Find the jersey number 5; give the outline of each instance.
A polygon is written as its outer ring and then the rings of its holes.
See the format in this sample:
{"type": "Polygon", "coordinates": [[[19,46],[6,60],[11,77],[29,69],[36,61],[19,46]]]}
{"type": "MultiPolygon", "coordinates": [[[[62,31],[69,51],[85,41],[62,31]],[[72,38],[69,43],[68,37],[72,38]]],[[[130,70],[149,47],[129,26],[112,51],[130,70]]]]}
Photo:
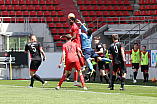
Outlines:
{"type": "Polygon", "coordinates": [[[36,50],[35,45],[31,45],[33,53],[34,52],[36,52],[36,50]]]}
{"type": "Polygon", "coordinates": [[[68,47],[67,45],[68,52],[71,52],[72,46],[73,45],[69,45],[68,47]]]}
{"type": "Polygon", "coordinates": [[[118,53],[118,49],[117,46],[114,46],[115,53],[118,53]]]}

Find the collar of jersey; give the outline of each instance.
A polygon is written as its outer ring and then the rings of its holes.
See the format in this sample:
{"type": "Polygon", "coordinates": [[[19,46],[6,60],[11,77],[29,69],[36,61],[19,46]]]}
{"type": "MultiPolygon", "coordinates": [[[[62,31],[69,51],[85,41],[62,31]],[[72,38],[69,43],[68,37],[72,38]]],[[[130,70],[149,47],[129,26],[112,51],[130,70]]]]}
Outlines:
{"type": "Polygon", "coordinates": [[[118,42],[118,40],[116,40],[113,42],[118,42]]]}

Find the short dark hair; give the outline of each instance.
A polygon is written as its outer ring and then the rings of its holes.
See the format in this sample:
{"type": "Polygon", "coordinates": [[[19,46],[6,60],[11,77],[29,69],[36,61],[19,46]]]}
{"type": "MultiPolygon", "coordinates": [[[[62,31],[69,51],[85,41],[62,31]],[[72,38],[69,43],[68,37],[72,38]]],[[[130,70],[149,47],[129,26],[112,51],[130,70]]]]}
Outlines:
{"type": "Polygon", "coordinates": [[[134,43],[134,45],[138,45],[138,43],[134,43]]]}
{"type": "Polygon", "coordinates": [[[146,48],[146,46],[145,45],[141,46],[146,48]]]}
{"type": "Polygon", "coordinates": [[[100,36],[96,36],[95,38],[94,36],[94,40],[100,40],[100,36]]]}
{"type": "Polygon", "coordinates": [[[89,28],[88,30],[88,34],[86,35],[91,36],[92,32],[93,34],[93,29],[89,28]]]}
{"type": "Polygon", "coordinates": [[[71,34],[68,34],[64,36],[67,38],[65,39],[70,40],[72,38],[71,34]]]}
{"type": "Polygon", "coordinates": [[[69,19],[75,22],[75,18],[73,17],[72,17],[69,19]]]}
{"type": "Polygon", "coordinates": [[[113,34],[112,37],[114,40],[118,40],[119,38],[118,34],[113,34]]]}
{"type": "Polygon", "coordinates": [[[36,35],[32,34],[30,35],[29,36],[30,40],[31,39],[33,35],[34,36],[36,35]]]}

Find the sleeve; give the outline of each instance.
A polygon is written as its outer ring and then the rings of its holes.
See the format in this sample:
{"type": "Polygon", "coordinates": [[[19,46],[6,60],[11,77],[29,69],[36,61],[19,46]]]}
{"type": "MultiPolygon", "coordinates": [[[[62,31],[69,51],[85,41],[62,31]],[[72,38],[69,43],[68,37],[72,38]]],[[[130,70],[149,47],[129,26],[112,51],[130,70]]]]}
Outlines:
{"type": "Polygon", "coordinates": [[[151,58],[149,52],[148,53],[148,58],[151,58]]]}
{"type": "Polygon", "coordinates": [[[41,43],[38,43],[39,50],[40,49],[42,49],[41,43]]]}
{"type": "Polygon", "coordinates": [[[121,41],[121,49],[125,50],[123,43],[121,41]]]}
{"type": "Polygon", "coordinates": [[[62,49],[62,51],[65,51],[65,46],[63,44],[62,49]]]}
{"type": "Polygon", "coordinates": [[[132,54],[132,50],[130,50],[130,56],[132,54]]]}
{"type": "Polygon", "coordinates": [[[81,32],[81,28],[79,28],[79,34],[83,33],[81,32]]]}
{"type": "Polygon", "coordinates": [[[108,54],[111,54],[111,47],[109,47],[108,52],[108,54]]]}
{"type": "Polygon", "coordinates": [[[88,29],[82,24],[81,25],[85,32],[87,32],[88,29]]]}
{"type": "Polygon", "coordinates": [[[26,51],[30,50],[28,48],[28,44],[26,44],[25,47],[25,51],[26,51]]]}

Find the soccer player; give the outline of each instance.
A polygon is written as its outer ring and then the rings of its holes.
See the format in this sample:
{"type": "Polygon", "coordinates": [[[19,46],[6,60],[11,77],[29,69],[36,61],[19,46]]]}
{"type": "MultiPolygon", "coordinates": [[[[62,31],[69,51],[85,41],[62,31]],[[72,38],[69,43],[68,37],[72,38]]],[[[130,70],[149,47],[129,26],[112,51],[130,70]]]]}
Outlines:
{"type": "Polygon", "coordinates": [[[134,50],[133,48],[130,52],[132,65],[132,69],[134,69],[133,76],[134,74],[134,78],[133,83],[136,83],[137,82],[136,79],[139,67],[140,57],[140,53],[141,53],[139,49],[137,49],[138,44],[136,43],[134,43],[134,50]]]}
{"type": "Polygon", "coordinates": [[[72,68],[75,67],[74,71],[75,70],[77,70],[79,73],[81,82],[84,90],[88,90],[87,89],[85,86],[84,78],[81,71],[81,68],[79,60],[77,53],[78,50],[81,54],[82,57],[83,55],[81,50],[76,43],[72,42],[71,43],[72,36],[69,34],[67,34],[66,37],[67,41],[63,46],[62,50],[63,50],[60,64],[58,66],[60,69],[62,65],[62,63],[64,59],[65,54],[66,54],[65,61],[66,63],[65,74],[63,74],[62,78],[60,80],[59,85],[55,88],[56,90],[60,89],[61,85],[65,79],[67,75],[71,72],[72,68]]]}
{"type": "Polygon", "coordinates": [[[42,61],[41,56],[42,53],[43,57],[43,61],[47,60],[46,59],[45,54],[40,44],[41,43],[36,42],[36,36],[33,34],[32,34],[28,37],[30,38],[30,42],[25,45],[25,52],[26,54],[29,50],[30,51],[31,61],[30,68],[31,82],[31,84],[26,88],[33,88],[33,86],[35,79],[41,82],[42,82],[43,86],[44,89],[46,83],[48,82],[46,81],[45,81],[39,77],[36,73],[36,72],[42,61]]]}
{"type": "Polygon", "coordinates": [[[119,37],[118,34],[114,34],[113,33],[112,38],[114,42],[114,43],[111,44],[109,48],[108,53],[109,56],[113,55],[113,74],[111,84],[110,90],[114,90],[114,84],[116,77],[118,71],[120,71],[121,75],[122,75],[121,80],[121,85],[120,90],[125,90],[124,87],[125,79],[126,75],[126,72],[125,61],[126,63],[124,51],[125,50],[122,42],[118,42],[119,37]]]}
{"type": "Polygon", "coordinates": [[[149,52],[146,51],[146,46],[142,46],[141,59],[141,64],[140,62],[141,66],[141,72],[143,72],[144,79],[143,83],[147,83],[148,82],[148,78],[149,76],[148,72],[150,65],[150,56],[149,52]]]}

